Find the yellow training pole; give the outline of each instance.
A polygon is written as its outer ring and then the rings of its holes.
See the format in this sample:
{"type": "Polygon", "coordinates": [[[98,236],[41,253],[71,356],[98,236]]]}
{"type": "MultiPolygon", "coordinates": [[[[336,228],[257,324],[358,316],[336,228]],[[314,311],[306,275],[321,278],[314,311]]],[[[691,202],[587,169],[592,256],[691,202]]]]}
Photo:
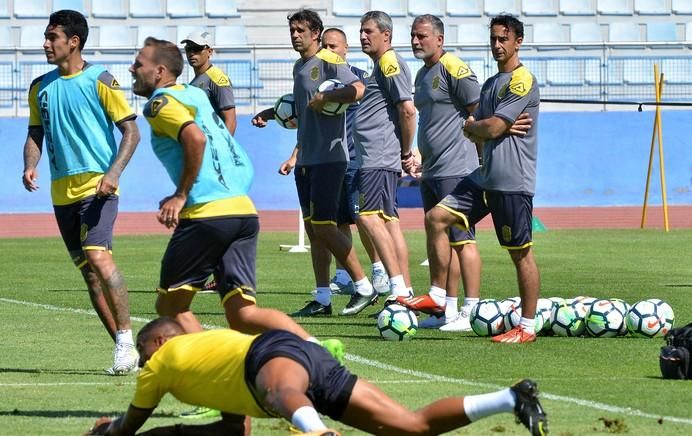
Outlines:
{"type": "MultiPolygon", "coordinates": [[[[656,106],[654,125],[652,132],[651,142],[647,173],[641,221],[640,228],[643,229],[646,223],[647,213],[648,197],[651,175],[653,160],[655,143],[658,125],[658,118],[659,114],[658,110],[659,106],[656,106]]],[[[655,93],[657,104],[660,100],[660,88],[657,64],[654,64],[654,69],[655,93]]]]}
{"type": "MultiPolygon", "coordinates": [[[[663,212],[664,226],[665,232],[669,232],[668,210],[667,203],[666,184],[665,180],[664,157],[662,135],[662,129],[660,111],[660,106],[656,106],[657,115],[654,121],[658,124],[656,129],[658,133],[659,169],[660,173],[662,197],[663,212]]],[[[659,86],[657,98],[657,102],[660,102],[663,90],[664,74],[660,73],[659,86]]]]}

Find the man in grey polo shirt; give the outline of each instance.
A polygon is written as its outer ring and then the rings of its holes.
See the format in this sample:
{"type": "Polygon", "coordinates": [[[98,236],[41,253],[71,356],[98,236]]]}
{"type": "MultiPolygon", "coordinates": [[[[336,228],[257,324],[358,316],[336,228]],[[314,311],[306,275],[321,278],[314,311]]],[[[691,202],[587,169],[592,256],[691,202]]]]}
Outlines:
{"type": "Polygon", "coordinates": [[[522,318],[518,327],[493,338],[493,342],[510,343],[526,343],[536,341],[535,314],[540,285],[539,273],[532,251],[532,200],[535,190],[537,146],[537,125],[540,99],[537,80],[520,62],[518,53],[523,39],[523,23],[510,15],[499,15],[490,21],[491,50],[498,67],[498,73],[486,81],[482,88],[480,104],[473,116],[469,116],[464,124],[464,134],[482,149],[483,165],[468,176],[446,197],[426,214],[426,228],[429,232],[428,254],[430,262],[431,284],[439,286],[446,284],[450,259],[447,235],[448,230],[452,225],[467,230],[490,212],[500,246],[508,250],[517,272],[518,284],[522,307],[522,318]],[[523,112],[528,112],[533,125],[522,135],[513,133],[513,125],[523,112]]]}
{"type": "Polygon", "coordinates": [[[391,293],[395,297],[412,295],[408,266],[408,249],[399,225],[396,194],[398,181],[402,168],[402,160],[412,160],[411,146],[415,129],[415,108],[412,101],[410,72],[405,62],[391,47],[393,27],[391,19],[386,13],[379,11],[369,11],[361,17],[360,37],[362,49],[374,62],[373,72],[366,80],[366,91],[356,115],[354,139],[362,157],[360,188],[361,196],[359,220],[372,240],[390,278],[391,293]]]}
{"type": "MultiPolygon", "coordinates": [[[[311,245],[318,248],[312,251],[313,270],[316,278],[316,299],[291,315],[299,316],[332,315],[331,292],[329,285],[329,269],[319,263],[330,260],[324,256],[315,256],[314,253],[322,253],[326,247],[346,269],[354,281],[355,293],[342,311],[343,315],[354,315],[363,310],[370,302],[363,299],[363,295],[376,295],[369,280],[365,275],[350,241],[336,227],[340,194],[349,159],[346,138],[345,115],[327,116],[320,112],[327,102],[352,103],[361,98],[364,89],[363,85],[340,56],[328,50],[320,49],[320,39],[323,28],[322,20],[316,12],[308,9],[301,9],[288,16],[292,46],[301,56],[294,66],[293,72],[294,82],[293,93],[298,119],[297,146],[298,150],[295,173],[295,180],[306,229],[311,245]],[[327,92],[318,92],[319,85],[326,80],[334,78],[340,80],[347,87],[327,92]]],[[[251,122],[258,127],[263,127],[274,114],[272,107],[256,115],[251,122]]]]}
{"type": "MultiPolygon", "coordinates": [[[[413,171],[422,171],[420,187],[424,211],[428,211],[453,190],[460,181],[479,166],[476,146],[461,133],[464,120],[476,109],[480,96],[480,87],[474,73],[464,61],[444,50],[444,24],[439,18],[432,15],[421,15],[414,19],[411,32],[412,51],[415,57],[424,61],[424,66],[418,71],[415,81],[414,103],[419,112],[418,139],[418,149],[422,157],[422,167],[413,171]]],[[[469,319],[470,309],[479,301],[481,262],[475,239],[475,230],[473,226],[465,232],[454,227],[449,229],[450,261],[447,282],[441,286],[432,285],[427,295],[405,299],[399,297],[398,302],[412,309],[431,314],[429,318],[419,323],[422,328],[439,328],[444,331],[467,331],[471,329],[469,319]],[[462,308],[458,311],[458,288],[461,277],[466,296],[462,308]]]]}

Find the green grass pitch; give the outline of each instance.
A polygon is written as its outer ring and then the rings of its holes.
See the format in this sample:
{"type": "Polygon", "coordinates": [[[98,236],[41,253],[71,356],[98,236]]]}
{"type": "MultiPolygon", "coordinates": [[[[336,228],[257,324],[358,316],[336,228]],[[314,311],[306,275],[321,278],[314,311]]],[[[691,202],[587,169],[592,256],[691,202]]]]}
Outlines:
{"type": "MultiPolygon", "coordinates": [[[[500,388],[526,376],[538,381],[550,422],[551,434],[567,436],[623,432],[634,434],[681,435],[692,433],[691,382],[661,380],[657,357],[664,340],[631,338],[604,339],[547,337],[525,346],[498,345],[476,335],[421,331],[408,343],[385,342],[378,337],[374,320],[368,317],[377,309],[372,307],[358,316],[305,319],[300,322],[318,338],[340,338],[347,346],[347,366],[357,374],[372,381],[413,409],[442,396],[473,394],[500,388]]],[[[112,344],[92,311],[80,277],[58,239],[0,239],[0,434],[81,434],[101,415],[115,415],[125,410],[134,389],[135,376],[111,378],[101,372],[111,361],[112,344]]],[[[553,230],[535,234],[535,252],[542,276],[542,296],[574,297],[580,295],[623,298],[631,303],[653,296],[669,302],[676,313],[676,325],[692,321],[692,263],[690,259],[691,230],[675,230],[668,233],[656,230],[553,230]]],[[[258,255],[259,304],[287,311],[295,310],[309,299],[313,283],[308,254],[280,253],[277,246],[296,241],[295,233],[262,233],[258,255]]],[[[115,258],[128,282],[134,329],[155,316],[154,304],[160,259],[168,238],[158,236],[116,237],[115,258]]],[[[499,248],[493,233],[483,231],[478,236],[483,263],[482,293],[485,298],[502,298],[517,294],[514,269],[506,252],[499,248]]],[[[417,295],[427,291],[428,269],[417,265],[426,257],[423,232],[407,232],[413,281],[417,295]]],[[[454,434],[527,434],[509,414],[485,419],[454,434]]],[[[207,325],[224,326],[225,321],[216,295],[198,294],[192,308],[207,325]]],[[[188,407],[167,396],[146,427],[180,422],[174,416],[188,407]]],[[[254,420],[253,433],[259,435],[288,434],[288,424],[279,420],[254,420]]],[[[347,297],[335,296],[334,303],[337,312],[345,305],[347,297]]],[[[346,434],[359,434],[337,423],[331,424],[346,434]]]]}

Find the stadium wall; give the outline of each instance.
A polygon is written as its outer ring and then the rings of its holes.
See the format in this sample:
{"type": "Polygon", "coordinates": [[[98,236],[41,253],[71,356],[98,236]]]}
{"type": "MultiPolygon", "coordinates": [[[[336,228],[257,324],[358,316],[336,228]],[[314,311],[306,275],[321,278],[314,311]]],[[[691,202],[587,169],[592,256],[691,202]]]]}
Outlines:
{"type": "MultiPolygon", "coordinates": [[[[535,206],[542,207],[619,206],[641,205],[643,199],[654,115],[653,111],[627,112],[542,112],[539,124],[539,158],[535,206]]],[[[289,210],[298,208],[292,175],[287,177],[278,174],[277,168],[290,154],[295,143],[295,131],[282,129],[273,123],[263,130],[250,126],[250,116],[240,116],[237,133],[238,141],[245,146],[255,165],[255,179],[250,193],[260,210],[289,210]]],[[[39,193],[28,193],[21,187],[22,150],[26,134],[27,118],[0,118],[0,135],[5,143],[3,157],[0,161],[0,213],[50,212],[49,171],[46,158],[40,161],[39,193]]],[[[173,192],[173,186],[151,150],[148,124],[140,117],[138,121],[142,134],[142,142],[121,179],[121,211],[156,211],[159,199],[173,192]]],[[[687,127],[692,125],[692,111],[667,111],[662,117],[668,201],[672,205],[692,205],[692,155],[687,127]]],[[[650,204],[658,204],[662,201],[656,151],[649,198],[650,204]]],[[[420,207],[417,187],[400,188],[400,201],[403,207],[420,207]]]]}

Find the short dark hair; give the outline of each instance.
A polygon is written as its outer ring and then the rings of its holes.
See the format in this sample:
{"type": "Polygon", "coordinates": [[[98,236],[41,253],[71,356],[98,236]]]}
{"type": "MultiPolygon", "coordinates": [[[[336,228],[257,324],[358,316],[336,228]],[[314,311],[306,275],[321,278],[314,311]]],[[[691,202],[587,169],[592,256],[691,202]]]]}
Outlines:
{"type": "Polygon", "coordinates": [[[322,32],[322,36],[323,35],[329,32],[334,32],[338,33],[343,37],[344,41],[347,41],[347,37],[345,33],[342,29],[335,27],[331,27],[326,29],[322,32]]]}
{"type": "Polygon", "coordinates": [[[318,42],[320,41],[322,33],[324,28],[323,23],[319,15],[316,11],[310,9],[302,8],[287,16],[289,24],[293,22],[306,22],[308,26],[311,31],[317,32],[318,36],[318,42]]]}
{"type": "Polygon", "coordinates": [[[68,39],[76,35],[80,40],[80,52],[84,48],[89,32],[88,25],[85,17],[80,12],[72,10],[60,10],[50,14],[48,26],[61,26],[68,39]]]}
{"type": "Polygon", "coordinates": [[[160,317],[149,322],[140,329],[137,335],[137,342],[145,339],[153,331],[160,328],[166,336],[172,336],[184,333],[184,329],[182,327],[175,319],[168,317],[160,317]]]}
{"type": "Polygon", "coordinates": [[[156,63],[165,65],[177,79],[182,73],[184,64],[182,55],[177,45],[169,41],[159,39],[149,36],[144,41],[144,46],[151,46],[155,47],[154,54],[154,60],[156,63]]]}
{"type": "Polygon", "coordinates": [[[433,29],[439,34],[444,35],[444,25],[441,19],[434,15],[430,14],[424,14],[416,17],[413,21],[412,26],[418,23],[430,23],[433,29]]]}
{"type": "Polygon", "coordinates": [[[496,25],[501,25],[514,32],[517,38],[524,38],[524,26],[522,22],[514,16],[507,14],[501,14],[491,19],[490,24],[491,28],[496,25]]]}

